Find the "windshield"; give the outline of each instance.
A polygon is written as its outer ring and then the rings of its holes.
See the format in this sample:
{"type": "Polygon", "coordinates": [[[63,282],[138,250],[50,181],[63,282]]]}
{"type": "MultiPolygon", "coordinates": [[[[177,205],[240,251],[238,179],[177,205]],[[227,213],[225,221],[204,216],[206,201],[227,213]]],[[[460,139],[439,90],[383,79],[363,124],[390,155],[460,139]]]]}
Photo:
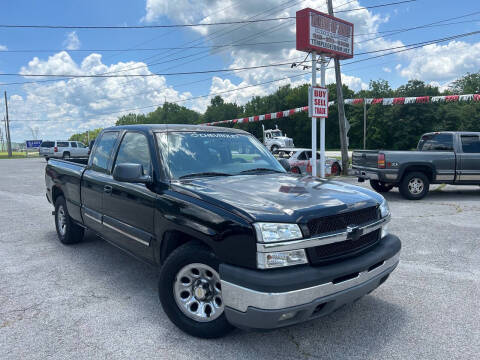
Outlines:
{"type": "Polygon", "coordinates": [[[167,133],[157,133],[157,138],[163,160],[167,165],[171,177],[176,179],[189,176],[223,176],[245,174],[253,174],[257,171],[268,172],[285,172],[284,168],[278,162],[259,141],[252,136],[232,133],[196,132],[171,132],[167,133]]]}
{"type": "Polygon", "coordinates": [[[281,131],[279,130],[277,131],[272,131],[272,133],[271,131],[272,137],[281,137],[282,135],[281,131]]]}

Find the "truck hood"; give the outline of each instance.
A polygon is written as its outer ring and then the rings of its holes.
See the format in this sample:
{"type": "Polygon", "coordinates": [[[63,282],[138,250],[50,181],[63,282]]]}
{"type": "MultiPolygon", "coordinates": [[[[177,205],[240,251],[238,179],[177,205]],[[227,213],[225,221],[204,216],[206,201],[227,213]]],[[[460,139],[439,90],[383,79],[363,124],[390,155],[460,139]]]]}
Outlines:
{"type": "Polygon", "coordinates": [[[308,176],[299,176],[292,174],[276,174],[248,175],[242,175],[227,177],[213,177],[185,180],[172,183],[172,190],[184,193],[243,216],[252,221],[285,222],[305,222],[312,218],[320,217],[363,208],[380,204],[383,200],[382,196],[370,190],[341,182],[325,180],[308,176]]]}

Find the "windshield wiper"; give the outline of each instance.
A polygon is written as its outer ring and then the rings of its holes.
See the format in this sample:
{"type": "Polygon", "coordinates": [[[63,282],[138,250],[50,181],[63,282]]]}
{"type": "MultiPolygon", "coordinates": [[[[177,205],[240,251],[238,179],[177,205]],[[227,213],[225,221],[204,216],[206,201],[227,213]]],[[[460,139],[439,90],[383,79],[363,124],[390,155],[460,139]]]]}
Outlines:
{"type": "Polygon", "coordinates": [[[179,177],[179,179],[189,178],[194,177],[200,177],[219,176],[232,176],[232,174],[217,172],[201,172],[197,173],[193,173],[184,175],[179,177]]]}
{"type": "Polygon", "coordinates": [[[254,168],[252,169],[244,170],[239,173],[240,174],[252,173],[261,172],[270,172],[283,173],[283,172],[278,170],[267,168],[254,168]]]}

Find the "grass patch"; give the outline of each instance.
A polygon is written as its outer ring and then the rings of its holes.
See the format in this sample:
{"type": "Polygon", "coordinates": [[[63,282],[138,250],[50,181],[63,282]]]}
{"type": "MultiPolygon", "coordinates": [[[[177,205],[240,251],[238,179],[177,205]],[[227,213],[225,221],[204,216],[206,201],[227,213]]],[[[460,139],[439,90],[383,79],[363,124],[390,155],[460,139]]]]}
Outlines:
{"type": "MultiPolygon", "coordinates": [[[[12,152],[12,158],[26,158],[26,153],[24,152],[12,152]]],[[[8,159],[8,153],[6,152],[0,152],[0,159],[8,159]]],[[[28,155],[28,158],[35,157],[39,157],[38,151],[33,153],[29,153],[28,155]]]]}

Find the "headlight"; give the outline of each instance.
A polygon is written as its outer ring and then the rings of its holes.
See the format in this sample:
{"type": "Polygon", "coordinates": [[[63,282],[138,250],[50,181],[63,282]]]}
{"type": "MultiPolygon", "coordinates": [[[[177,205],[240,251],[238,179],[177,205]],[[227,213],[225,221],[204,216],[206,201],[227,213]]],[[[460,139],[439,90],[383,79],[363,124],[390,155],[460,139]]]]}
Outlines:
{"type": "Polygon", "coordinates": [[[266,243],[284,241],[289,240],[302,239],[302,232],[297,224],[268,223],[255,223],[254,226],[256,231],[257,237],[257,241],[266,243]]]}
{"type": "Polygon", "coordinates": [[[380,207],[381,217],[383,218],[389,215],[390,213],[389,207],[387,202],[384,198],[383,201],[380,205],[380,207]]]}
{"type": "Polygon", "coordinates": [[[304,249],[300,249],[298,250],[294,250],[277,252],[263,253],[257,253],[257,267],[260,269],[267,269],[281,267],[303,264],[308,263],[307,257],[304,249]]]}

